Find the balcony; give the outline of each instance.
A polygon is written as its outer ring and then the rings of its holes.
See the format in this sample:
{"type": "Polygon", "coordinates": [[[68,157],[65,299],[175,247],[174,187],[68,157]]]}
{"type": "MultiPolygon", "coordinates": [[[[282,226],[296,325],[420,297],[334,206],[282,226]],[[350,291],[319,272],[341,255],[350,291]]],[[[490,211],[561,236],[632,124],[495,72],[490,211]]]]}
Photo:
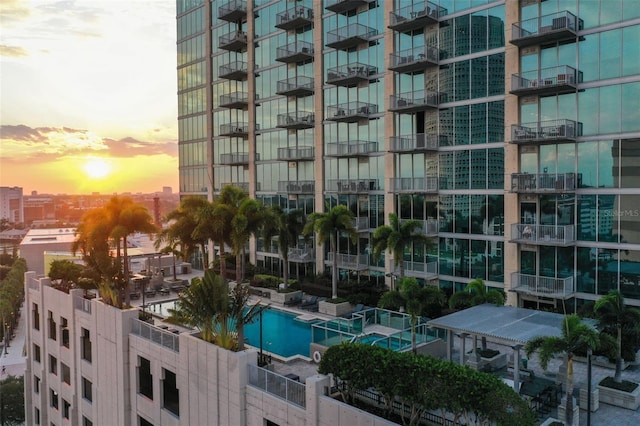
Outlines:
{"type": "Polygon", "coordinates": [[[314,79],[309,77],[301,76],[297,76],[285,80],[281,80],[277,82],[276,94],[280,95],[289,96],[304,97],[312,95],[314,92],[314,79]]]}
{"type": "MultiPolygon", "coordinates": [[[[220,124],[220,130],[219,135],[222,136],[241,137],[245,138],[248,137],[249,131],[249,124],[242,122],[237,122],[233,123],[220,124]]],[[[258,124],[256,124],[256,130],[260,129],[259,128],[258,124]]]]}
{"type": "Polygon", "coordinates": [[[345,143],[328,143],[325,156],[330,157],[366,157],[373,153],[378,152],[378,142],[360,141],[350,141],[345,143]]]}
{"type": "Polygon", "coordinates": [[[290,248],[288,252],[288,256],[289,262],[298,263],[308,263],[315,262],[315,250],[311,248],[290,248]]]}
{"type": "Polygon", "coordinates": [[[574,92],[577,90],[577,83],[582,83],[582,73],[571,67],[567,66],[560,66],[541,69],[512,75],[511,93],[519,96],[536,95],[542,96],[547,95],[556,95],[574,92]]]}
{"type": "Polygon", "coordinates": [[[240,61],[236,61],[226,65],[221,65],[219,68],[219,77],[222,78],[237,81],[243,81],[247,80],[248,76],[248,63],[240,61]]]}
{"type": "Polygon", "coordinates": [[[447,14],[447,9],[430,2],[425,1],[423,2],[416,2],[415,4],[397,9],[390,13],[390,23],[389,28],[395,31],[406,33],[422,30],[427,26],[438,22],[439,17],[447,14]]]}
{"type": "MultiPolygon", "coordinates": [[[[225,165],[245,165],[249,164],[249,153],[227,153],[220,155],[220,163],[218,164],[225,165]]],[[[256,160],[260,161],[259,154],[256,153],[256,160]]]]}
{"type": "Polygon", "coordinates": [[[419,133],[415,134],[400,136],[394,136],[390,138],[390,144],[389,151],[398,153],[419,151],[423,152],[432,151],[438,151],[439,147],[442,143],[443,140],[446,146],[447,137],[443,135],[419,133]]]}
{"type": "Polygon", "coordinates": [[[374,28],[368,27],[361,24],[352,24],[327,32],[326,46],[332,48],[339,50],[347,50],[358,46],[365,43],[369,43],[372,38],[378,34],[378,30],[374,28]]]}
{"type": "Polygon", "coordinates": [[[523,123],[519,125],[512,125],[511,132],[511,142],[517,144],[537,144],[567,142],[575,142],[577,137],[582,136],[582,123],[564,119],[529,123],[523,123]]]}
{"type": "Polygon", "coordinates": [[[278,181],[278,192],[288,194],[315,194],[315,181],[278,181]]]}
{"type": "Polygon", "coordinates": [[[353,220],[353,224],[356,231],[359,232],[365,232],[371,229],[370,224],[369,218],[367,217],[355,217],[353,220]]]}
{"type": "Polygon", "coordinates": [[[285,30],[292,30],[300,28],[309,27],[313,24],[314,12],[312,8],[301,6],[298,6],[276,14],[276,23],[275,27],[285,30]]]}
{"type": "Polygon", "coordinates": [[[525,47],[550,42],[563,41],[569,39],[577,38],[577,31],[582,28],[583,22],[570,12],[566,11],[562,11],[557,13],[547,15],[522,21],[512,24],[512,38],[510,42],[519,47],[525,47]]]}
{"type": "Polygon", "coordinates": [[[247,50],[247,34],[241,31],[233,31],[233,32],[222,35],[219,38],[219,48],[230,51],[239,52],[243,52],[247,50]]]}
{"type": "Polygon", "coordinates": [[[277,160],[284,161],[305,161],[314,160],[314,147],[310,146],[301,146],[294,148],[278,148],[277,153],[277,160]]]}
{"type": "Polygon", "coordinates": [[[338,86],[350,87],[356,85],[360,82],[371,80],[373,75],[378,73],[377,67],[361,63],[350,63],[350,64],[328,69],[327,72],[327,78],[326,83],[338,86]]]}
{"type": "Polygon", "coordinates": [[[433,108],[437,108],[440,103],[446,101],[446,96],[444,93],[425,90],[418,90],[420,91],[407,92],[397,95],[390,95],[390,106],[389,110],[400,113],[413,113],[421,111],[425,111],[433,108]]]}
{"type": "Polygon", "coordinates": [[[246,1],[238,0],[233,0],[224,4],[218,8],[218,19],[230,22],[236,22],[246,20],[247,12],[247,5],[246,1]]]}
{"type": "MultiPolygon", "coordinates": [[[[431,218],[426,220],[422,220],[414,219],[422,225],[418,228],[416,230],[428,236],[437,236],[439,231],[439,223],[437,219],[431,218]]],[[[401,219],[400,222],[401,224],[407,221],[409,219],[401,219]]]]}
{"type": "Polygon", "coordinates": [[[525,244],[552,246],[560,246],[565,247],[574,244],[576,240],[574,225],[547,225],[525,224],[511,224],[511,237],[510,242],[525,244]]]}
{"type": "Polygon", "coordinates": [[[437,193],[439,186],[439,177],[433,176],[428,177],[414,178],[391,178],[391,191],[395,193],[409,193],[413,192],[418,193],[437,193]]]}
{"type": "Polygon", "coordinates": [[[361,6],[365,5],[371,2],[371,0],[327,0],[325,8],[330,11],[337,13],[343,14],[352,10],[356,9],[361,6]]]}
{"type": "MultiPolygon", "coordinates": [[[[221,187],[220,190],[225,187],[228,186],[232,186],[240,189],[246,192],[250,191],[249,190],[249,183],[247,182],[223,182],[225,183],[221,183],[221,187]]],[[[256,187],[258,191],[259,189],[259,183],[256,187]]]]}
{"type": "Polygon", "coordinates": [[[511,289],[519,293],[543,297],[566,299],[571,297],[575,291],[573,277],[561,278],[547,277],[535,275],[528,275],[515,272],[511,274],[511,289]]]}
{"type": "Polygon", "coordinates": [[[291,129],[302,129],[313,128],[315,124],[315,113],[308,111],[299,111],[294,113],[278,114],[277,117],[277,123],[276,127],[280,128],[291,129]]]}
{"type": "Polygon", "coordinates": [[[344,104],[335,105],[327,107],[327,120],[339,122],[356,122],[362,119],[370,119],[372,114],[376,114],[378,111],[378,106],[374,104],[359,102],[356,101],[344,104]]]}
{"type": "Polygon", "coordinates": [[[439,49],[428,46],[424,46],[405,50],[395,53],[390,54],[390,64],[389,69],[396,72],[408,74],[418,74],[423,72],[427,69],[433,67],[437,67],[439,63],[440,53],[439,49]]]}
{"type": "MultiPolygon", "coordinates": [[[[404,261],[403,264],[404,271],[406,275],[410,276],[423,278],[428,280],[438,278],[438,262],[436,261],[426,263],[422,262],[408,261],[404,261]]],[[[400,268],[393,265],[394,273],[399,276],[400,268]]]]}
{"type": "MultiPolygon", "coordinates": [[[[247,92],[234,92],[226,95],[221,95],[219,99],[219,106],[225,108],[247,110],[249,103],[249,97],[247,92]]],[[[257,106],[260,104],[256,101],[255,105],[257,106]]]]}
{"type": "Polygon", "coordinates": [[[335,192],[347,194],[369,193],[371,191],[379,190],[377,179],[329,179],[326,190],[329,192],[335,192]]]}
{"type": "MultiPolygon", "coordinates": [[[[347,269],[359,271],[364,270],[368,270],[369,266],[368,255],[364,254],[357,255],[349,254],[337,253],[337,267],[343,269],[347,269]]],[[[327,253],[327,257],[326,260],[329,265],[334,265],[334,253],[327,253]]]]}
{"type": "Polygon", "coordinates": [[[573,192],[576,188],[581,175],[574,173],[569,173],[551,174],[547,173],[541,174],[528,174],[511,174],[511,192],[522,193],[560,193],[573,192]]]}
{"type": "Polygon", "coordinates": [[[276,61],[287,63],[302,63],[314,60],[314,48],[312,43],[301,41],[297,41],[280,47],[276,48],[276,61]]]}

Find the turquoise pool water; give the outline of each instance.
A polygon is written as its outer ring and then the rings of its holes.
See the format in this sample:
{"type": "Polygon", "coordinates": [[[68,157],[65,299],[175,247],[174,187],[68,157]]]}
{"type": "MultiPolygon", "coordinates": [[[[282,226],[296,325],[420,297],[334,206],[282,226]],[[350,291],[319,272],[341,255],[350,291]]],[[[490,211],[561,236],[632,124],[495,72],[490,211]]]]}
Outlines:
{"type": "MultiPolygon", "coordinates": [[[[309,351],[311,340],[311,323],[304,322],[296,320],[297,315],[276,309],[268,308],[262,313],[263,329],[263,350],[284,357],[289,357],[297,355],[309,356],[309,351]]],[[[246,343],[256,348],[260,349],[260,319],[258,316],[255,321],[245,327],[244,331],[246,343]]]]}
{"type": "Polygon", "coordinates": [[[395,351],[405,348],[407,345],[411,345],[411,341],[403,339],[401,340],[397,338],[388,338],[383,335],[375,333],[371,333],[360,337],[357,340],[358,343],[373,345],[374,344],[382,347],[391,349],[395,351]]]}

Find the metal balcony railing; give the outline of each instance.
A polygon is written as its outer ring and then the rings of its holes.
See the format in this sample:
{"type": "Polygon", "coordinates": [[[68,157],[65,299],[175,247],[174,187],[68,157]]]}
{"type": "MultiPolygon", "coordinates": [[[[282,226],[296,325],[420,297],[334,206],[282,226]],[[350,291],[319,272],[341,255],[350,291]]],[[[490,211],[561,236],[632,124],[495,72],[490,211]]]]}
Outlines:
{"type": "Polygon", "coordinates": [[[352,157],[367,156],[378,151],[378,142],[360,141],[350,141],[345,143],[328,143],[325,153],[325,156],[330,157],[352,157]]]}
{"type": "MultiPolygon", "coordinates": [[[[245,122],[235,122],[233,123],[226,123],[220,125],[220,133],[219,131],[220,136],[240,136],[247,137],[249,130],[249,124],[245,122]]],[[[256,130],[259,130],[259,126],[256,122],[256,130]]]]}
{"type": "Polygon", "coordinates": [[[239,52],[247,50],[247,34],[241,31],[233,31],[233,32],[222,35],[219,38],[219,48],[225,50],[239,52]]]}
{"type": "Polygon", "coordinates": [[[309,263],[315,261],[315,250],[312,248],[291,248],[288,252],[288,257],[290,262],[299,263],[309,263]]]}
{"type": "Polygon", "coordinates": [[[326,45],[328,47],[342,50],[346,50],[368,42],[378,34],[378,30],[358,23],[353,23],[337,29],[327,32],[326,45]]]}
{"type": "Polygon", "coordinates": [[[171,332],[158,328],[147,323],[134,318],[131,321],[131,333],[150,341],[175,352],[179,352],[179,336],[171,332]]]}
{"type": "Polygon", "coordinates": [[[315,181],[278,181],[278,192],[282,193],[293,194],[315,194],[315,181]]]}
{"type": "Polygon", "coordinates": [[[367,192],[378,190],[378,179],[328,179],[327,191],[342,193],[369,193],[367,192]]]}
{"type": "Polygon", "coordinates": [[[440,103],[446,101],[446,94],[439,92],[424,90],[418,90],[420,91],[407,92],[390,96],[390,106],[389,110],[402,113],[411,113],[428,110],[428,109],[437,108],[440,103]]]}
{"type": "MultiPolygon", "coordinates": [[[[403,265],[405,272],[410,274],[408,275],[418,275],[427,279],[432,279],[438,277],[438,262],[436,261],[426,263],[422,262],[410,261],[404,261],[403,265]]],[[[394,271],[397,275],[400,269],[399,266],[394,266],[394,271]]]]}
{"type": "Polygon", "coordinates": [[[276,61],[287,63],[300,63],[313,60],[314,56],[314,47],[312,43],[301,41],[298,41],[276,48],[276,61]]]}
{"type": "Polygon", "coordinates": [[[561,193],[574,191],[578,185],[578,181],[581,175],[574,173],[566,173],[552,174],[548,173],[538,174],[511,174],[511,192],[524,193],[561,193]]]}
{"type": "Polygon", "coordinates": [[[391,188],[392,192],[409,192],[432,193],[438,192],[440,178],[435,176],[430,177],[408,178],[391,178],[391,188]]]}
{"type": "Polygon", "coordinates": [[[325,7],[328,10],[338,13],[344,13],[350,11],[359,7],[367,4],[371,2],[371,0],[326,0],[325,7]]]}
{"type": "MultiPolygon", "coordinates": [[[[219,105],[220,107],[236,109],[247,109],[249,102],[249,97],[247,92],[233,92],[225,95],[221,95],[219,99],[219,105]]],[[[258,95],[256,93],[256,100],[257,102],[258,95]]],[[[256,102],[257,106],[260,104],[256,102]]]]}
{"type": "Polygon", "coordinates": [[[276,23],[275,27],[286,30],[291,30],[313,25],[314,12],[312,8],[303,6],[296,6],[276,14],[276,23]]]}
{"type": "MultiPolygon", "coordinates": [[[[247,192],[249,191],[249,182],[222,182],[220,186],[220,190],[226,186],[233,186],[239,188],[244,191],[247,192]]],[[[256,189],[260,191],[260,185],[258,182],[256,185],[256,189]]]]}
{"type": "Polygon", "coordinates": [[[312,128],[315,124],[315,114],[310,111],[298,111],[293,113],[279,114],[277,116],[277,122],[276,127],[290,129],[299,129],[312,128]]]}
{"type": "MultiPolygon", "coordinates": [[[[91,300],[76,296],[74,298],[74,305],[76,310],[79,310],[89,314],[91,314],[91,300]]],[[[37,287],[36,290],[38,289],[37,287]]]]}
{"type": "Polygon", "coordinates": [[[402,32],[406,32],[418,30],[425,28],[429,24],[437,23],[440,17],[447,14],[447,9],[439,6],[433,2],[424,1],[422,2],[416,2],[412,5],[396,9],[390,13],[390,23],[389,28],[396,31],[402,32]]]}
{"type": "Polygon", "coordinates": [[[390,143],[389,152],[402,152],[425,151],[437,151],[440,145],[444,145],[441,142],[445,141],[444,146],[446,143],[447,137],[443,135],[418,133],[419,134],[415,134],[400,136],[394,136],[390,138],[390,143]]]}
{"type": "Polygon", "coordinates": [[[247,12],[247,2],[242,0],[232,0],[218,7],[218,19],[224,20],[230,22],[236,22],[246,18],[247,12]]]}
{"type": "Polygon", "coordinates": [[[353,224],[356,231],[365,231],[369,229],[370,229],[370,222],[368,217],[355,217],[353,220],[353,224]]]}
{"type": "MultiPolygon", "coordinates": [[[[220,164],[227,165],[244,165],[249,164],[249,153],[227,153],[220,155],[220,164]]],[[[256,153],[256,161],[260,158],[258,153],[256,153]]]]}
{"type": "Polygon", "coordinates": [[[287,148],[289,147],[278,148],[277,153],[277,159],[281,161],[289,161],[314,160],[314,147],[310,146],[302,146],[294,148],[287,148]]]}
{"type": "Polygon", "coordinates": [[[512,24],[512,38],[510,42],[515,45],[521,47],[529,46],[539,44],[545,42],[566,40],[577,36],[577,32],[582,28],[582,21],[568,11],[559,12],[529,19],[512,24]]]}
{"type": "Polygon", "coordinates": [[[574,286],[574,281],[573,277],[561,278],[548,277],[536,275],[528,275],[515,272],[511,274],[511,288],[517,292],[522,293],[545,297],[565,299],[571,297],[575,291],[574,286]]]}
{"type": "Polygon", "coordinates": [[[326,83],[341,86],[352,86],[362,81],[369,81],[372,77],[374,75],[378,73],[377,67],[357,62],[327,69],[327,78],[326,83]]]}
{"type": "Polygon", "coordinates": [[[239,81],[243,81],[247,79],[248,73],[248,63],[241,61],[236,61],[228,64],[223,65],[219,66],[219,77],[221,78],[239,81]]]}
{"type": "Polygon", "coordinates": [[[390,64],[389,69],[395,72],[416,74],[422,72],[428,68],[438,66],[440,57],[440,52],[438,48],[429,46],[423,46],[405,50],[395,53],[390,53],[390,64]]]}
{"type": "Polygon", "coordinates": [[[541,95],[571,93],[577,89],[577,84],[582,82],[582,73],[569,66],[564,65],[562,66],[545,68],[512,75],[511,89],[510,93],[518,95],[527,95],[536,94],[541,95]]]}
{"type": "MultiPolygon", "coordinates": [[[[361,254],[357,255],[353,254],[349,254],[337,253],[337,267],[342,269],[363,270],[369,269],[369,258],[367,254],[361,254]]],[[[335,263],[333,253],[327,253],[326,261],[332,265],[335,263]]]]}
{"type": "Polygon", "coordinates": [[[378,106],[374,104],[356,101],[343,104],[333,105],[327,107],[327,120],[342,122],[355,122],[364,119],[370,118],[371,115],[378,113],[378,106]]]}
{"type": "Polygon", "coordinates": [[[535,144],[548,142],[553,143],[564,141],[573,142],[578,137],[582,135],[583,124],[572,120],[563,119],[529,123],[524,123],[517,125],[512,125],[511,132],[511,142],[518,144],[535,144]]]}
{"type": "Polygon", "coordinates": [[[314,78],[303,76],[297,76],[285,80],[281,80],[277,82],[276,94],[281,95],[302,97],[312,95],[314,92],[314,78]]]}
{"type": "Polygon", "coordinates": [[[566,246],[573,244],[576,240],[575,229],[575,225],[548,225],[526,224],[511,224],[511,241],[524,244],[543,245],[566,246]]]}
{"type": "Polygon", "coordinates": [[[248,384],[298,407],[305,409],[306,405],[306,385],[302,383],[253,364],[248,364],[248,384]]]}

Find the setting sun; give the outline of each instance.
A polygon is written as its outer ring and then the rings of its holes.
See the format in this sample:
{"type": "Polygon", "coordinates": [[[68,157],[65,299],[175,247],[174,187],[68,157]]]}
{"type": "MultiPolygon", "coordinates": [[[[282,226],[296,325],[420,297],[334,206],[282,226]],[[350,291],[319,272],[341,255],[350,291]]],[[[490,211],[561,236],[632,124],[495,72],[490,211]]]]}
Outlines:
{"type": "Polygon", "coordinates": [[[95,158],[89,160],[83,167],[86,174],[91,178],[96,179],[100,179],[106,177],[111,171],[111,167],[109,163],[103,159],[99,158],[95,158]]]}

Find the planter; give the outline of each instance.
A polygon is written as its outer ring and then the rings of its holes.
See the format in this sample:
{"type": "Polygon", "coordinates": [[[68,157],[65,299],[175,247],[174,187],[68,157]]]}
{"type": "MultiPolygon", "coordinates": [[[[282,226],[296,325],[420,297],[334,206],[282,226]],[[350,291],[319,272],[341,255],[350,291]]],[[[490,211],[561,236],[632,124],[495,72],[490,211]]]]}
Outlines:
{"type": "Polygon", "coordinates": [[[341,316],[346,314],[352,311],[353,309],[352,305],[348,302],[335,303],[331,303],[326,301],[318,301],[318,312],[334,316],[341,316]]]}
{"type": "Polygon", "coordinates": [[[490,358],[481,357],[482,362],[485,367],[488,366],[492,371],[497,370],[503,368],[507,366],[507,353],[500,353],[490,358]]]}
{"type": "Polygon", "coordinates": [[[632,392],[627,392],[599,385],[598,387],[600,398],[600,402],[632,410],[637,410],[640,406],[640,385],[632,392]]]}
{"type": "MultiPolygon", "coordinates": [[[[591,398],[591,411],[594,412],[598,410],[599,406],[599,390],[596,386],[595,389],[592,385],[591,398]]],[[[579,396],[579,404],[580,408],[586,410],[588,405],[588,392],[586,388],[580,389],[579,396]]]]}
{"type": "MultiPolygon", "coordinates": [[[[574,397],[572,397],[573,403],[573,424],[567,426],[579,426],[579,414],[580,410],[576,401],[574,397]]],[[[566,419],[566,411],[567,399],[565,395],[562,400],[558,408],[558,417],[561,419],[566,419]]]]}
{"type": "Polygon", "coordinates": [[[302,296],[302,291],[295,291],[283,293],[279,293],[278,291],[274,290],[269,290],[271,294],[270,298],[272,302],[281,304],[286,305],[292,304],[294,300],[301,300],[302,296]]]}

